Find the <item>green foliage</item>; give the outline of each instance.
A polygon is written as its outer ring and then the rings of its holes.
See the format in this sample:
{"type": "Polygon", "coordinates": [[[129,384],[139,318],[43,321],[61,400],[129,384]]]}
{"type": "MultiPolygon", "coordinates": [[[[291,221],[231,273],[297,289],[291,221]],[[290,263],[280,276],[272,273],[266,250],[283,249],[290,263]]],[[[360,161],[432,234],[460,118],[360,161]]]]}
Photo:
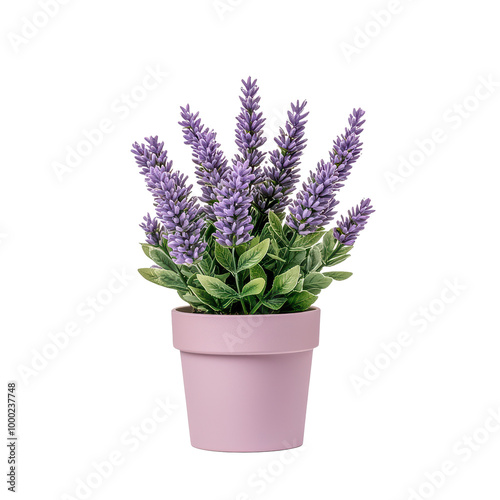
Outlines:
{"type": "Polygon", "coordinates": [[[340,281],[347,279],[351,276],[352,276],[352,272],[324,272],[323,274],[328,277],[332,278],[333,280],[340,281]]]}
{"type": "Polygon", "coordinates": [[[316,295],[320,293],[321,290],[328,287],[331,283],[333,281],[331,277],[328,277],[318,272],[312,272],[305,277],[303,285],[303,289],[310,292],[316,295]]]}
{"type": "Polygon", "coordinates": [[[215,257],[219,264],[225,269],[231,272],[234,272],[234,260],[231,251],[226,247],[222,246],[216,242],[215,245],[215,257]]]}
{"type": "Polygon", "coordinates": [[[227,299],[234,298],[238,297],[238,293],[232,288],[219,279],[214,277],[198,274],[197,277],[203,287],[208,293],[214,297],[222,299],[227,299]]]}
{"type": "Polygon", "coordinates": [[[240,272],[246,269],[250,269],[256,265],[264,258],[267,253],[269,246],[270,240],[266,239],[255,246],[248,248],[250,249],[241,254],[238,261],[237,272],[240,272]]]}
{"type": "Polygon", "coordinates": [[[332,231],[320,230],[302,237],[283,223],[283,214],[275,214],[271,211],[267,222],[260,233],[246,244],[233,248],[221,246],[213,237],[214,228],[212,224],[205,229],[204,237],[208,244],[201,260],[191,266],[175,264],[172,260],[167,246],[142,245],[143,251],[158,267],[139,269],[140,274],[149,281],[176,290],[181,298],[198,312],[212,314],[270,314],[306,311],[316,300],[319,293],[334,281],[343,281],[353,274],[348,272],[323,271],[323,269],[337,265],[347,259],[352,248],[341,244],[334,238],[332,231]]]}
{"type": "Polygon", "coordinates": [[[288,312],[298,312],[306,310],[310,308],[312,304],[317,300],[317,296],[307,291],[303,291],[296,293],[292,293],[287,299],[285,309],[288,312]]]}
{"type": "Polygon", "coordinates": [[[261,293],[264,288],[266,283],[263,278],[256,278],[245,284],[241,292],[240,297],[244,297],[252,295],[257,295],[261,293]]]}
{"type": "Polygon", "coordinates": [[[166,287],[181,291],[187,291],[187,287],[180,276],[176,272],[168,270],[153,268],[142,268],[144,269],[139,269],[139,273],[146,279],[152,282],[160,285],[166,287]]]}
{"type": "Polygon", "coordinates": [[[300,266],[296,266],[282,274],[275,277],[273,283],[271,291],[272,295],[284,295],[290,293],[294,289],[297,284],[300,274],[300,266]]]}

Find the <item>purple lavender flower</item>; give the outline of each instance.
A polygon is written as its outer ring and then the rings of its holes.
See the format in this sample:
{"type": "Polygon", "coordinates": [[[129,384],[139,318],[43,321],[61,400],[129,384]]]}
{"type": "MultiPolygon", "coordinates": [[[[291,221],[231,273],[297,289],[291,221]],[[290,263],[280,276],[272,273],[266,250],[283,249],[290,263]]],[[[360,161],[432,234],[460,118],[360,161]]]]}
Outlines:
{"type": "Polygon", "coordinates": [[[135,156],[136,163],[141,169],[141,174],[148,175],[150,167],[159,166],[163,166],[170,170],[172,162],[167,162],[167,151],[163,150],[164,142],[158,142],[158,136],[145,138],[146,144],[140,144],[136,142],[134,143],[131,151],[135,156]]]}
{"type": "Polygon", "coordinates": [[[198,183],[201,187],[202,193],[200,200],[206,204],[203,208],[208,219],[212,221],[216,220],[213,210],[213,205],[217,200],[214,189],[220,184],[227,171],[227,161],[220,149],[220,145],[216,140],[216,133],[205,128],[198,117],[199,113],[193,114],[190,110],[189,104],[184,108],[181,107],[181,116],[184,120],[178,123],[183,127],[183,133],[186,144],[191,145],[193,152],[193,161],[196,166],[196,174],[198,178],[198,183]]]}
{"type": "Polygon", "coordinates": [[[300,164],[300,159],[307,141],[304,137],[306,118],[309,113],[304,113],[306,101],[300,104],[298,100],[295,105],[291,102],[291,109],[288,113],[288,119],[284,130],[280,128],[280,136],[274,139],[279,148],[270,153],[270,161],[273,166],[264,166],[264,172],[263,181],[260,185],[256,201],[262,212],[266,213],[271,209],[276,213],[282,213],[290,201],[289,196],[294,190],[300,176],[297,168],[300,164]]]}
{"type": "Polygon", "coordinates": [[[361,127],[366,121],[361,119],[365,113],[360,107],[358,110],[354,109],[348,120],[350,127],[345,129],[345,134],[338,136],[333,145],[333,149],[330,153],[330,162],[336,165],[336,171],[338,178],[336,189],[340,189],[343,185],[342,183],[349,176],[352,166],[359,157],[361,153],[363,143],[360,142],[359,136],[363,130],[361,127]]]}
{"type": "Polygon", "coordinates": [[[215,223],[216,231],[213,235],[221,245],[229,247],[237,246],[247,242],[253,237],[250,234],[253,228],[252,219],[249,213],[253,197],[249,188],[255,177],[248,160],[243,163],[238,161],[229,172],[226,177],[222,182],[222,186],[215,189],[218,200],[214,205],[214,213],[218,219],[215,223]]]}
{"type": "Polygon", "coordinates": [[[191,265],[202,256],[206,246],[201,237],[201,233],[205,224],[201,216],[201,210],[196,198],[191,196],[192,186],[186,186],[187,178],[178,172],[172,172],[172,161],[168,161],[167,152],[163,150],[163,143],[158,143],[158,137],[145,138],[147,145],[135,143],[132,150],[135,155],[136,161],[146,179],[148,190],[153,194],[157,216],[161,224],[155,219],[151,220],[149,213],[142,226],[147,233],[152,233],[147,236],[149,244],[159,244],[159,235],[166,239],[171,250],[172,259],[179,265],[186,264],[191,265]]]}
{"type": "Polygon", "coordinates": [[[243,87],[241,89],[243,94],[240,99],[242,105],[240,113],[237,117],[237,127],[235,131],[236,143],[241,154],[236,156],[235,164],[239,162],[244,164],[247,160],[251,170],[256,175],[256,179],[260,174],[259,167],[265,156],[265,152],[258,150],[267,140],[263,135],[263,129],[265,120],[262,116],[262,112],[258,112],[259,108],[260,96],[256,96],[258,91],[257,80],[252,80],[250,76],[246,81],[242,80],[243,87]]]}
{"type": "Polygon", "coordinates": [[[191,111],[188,103],[184,109],[181,105],[181,115],[182,121],[178,122],[183,128],[183,135],[185,140],[185,144],[192,146],[193,152],[193,161],[197,164],[197,150],[200,139],[208,133],[208,128],[203,125],[199,116],[199,112],[193,113],[191,111]]]}
{"type": "Polygon", "coordinates": [[[167,235],[166,237],[172,258],[176,264],[184,264],[191,265],[201,258],[207,244],[202,239],[201,233],[205,223],[201,216],[202,212],[196,198],[191,196],[192,185],[186,185],[187,177],[177,171],[168,174],[162,180],[163,193],[156,208],[158,217],[165,227],[167,235]]]}
{"type": "Polygon", "coordinates": [[[133,146],[132,152],[135,156],[136,162],[141,169],[140,173],[145,176],[145,178],[148,190],[152,193],[157,205],[162,198],[165,190],[165,184],[170,174],[172,167],[172,161],[168,161],[167,155],[167,151],[163,149],[164,142],[158,143],[158,136],[145,138],[146,143],[140,145],[136,142],[133,146]]]}
{"type": "Polygon", "coordinates": [[[156,217],[152,219],[149,213],[142,218],[146,221],[139,226],[146,232],[146,240],[148,244],[156,246],[160,245],[164,231],[164,229],[156,217]]]}
{"type": "Polygon", "coordinates": [[[371,205],[371,201],[369,198],[361,201],[360,205],[354,207],[349,211],[347,217],[342,216],[341,220],[337,221],[338,227],[333,230],[333,235],[338,241],[344,245],[351,246],[355,243],[357,237],[364,228],[370,216],[374,211],[371,205]]]}
{"type": "Polygon", "coordinates": [[[327,225],[333,218],[336,213],[333,208],[339,203],[335,198],[335,187],[338,177],[336,174],[336,166],[329,162],[320,161],[315,172],[311,172],[309,177],[303,185],[303,189],[298,194],[290,208],[290,213],[287,218],[287,225],[293,229],[297,230],[298,234],[305,235],[314,232],[320,227],[327,225]]]}

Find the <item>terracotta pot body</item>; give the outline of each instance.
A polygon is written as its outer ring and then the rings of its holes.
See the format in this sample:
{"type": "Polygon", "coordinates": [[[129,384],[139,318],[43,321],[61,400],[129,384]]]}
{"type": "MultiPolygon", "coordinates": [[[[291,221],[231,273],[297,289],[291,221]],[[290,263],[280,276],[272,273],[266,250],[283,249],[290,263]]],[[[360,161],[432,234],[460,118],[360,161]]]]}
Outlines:
{"type": "Polygon", "coordinates": [[[315,308],[299,313],[267,315],[233,316],[194,314],[186,306],[172,311],[174,346],[181,351],[181,357],[191,442],[194,447],[214,451],[253,452],[289,449],[302,445],[303,438],[313,349],[319,344],[320,309],[315,308]]]}

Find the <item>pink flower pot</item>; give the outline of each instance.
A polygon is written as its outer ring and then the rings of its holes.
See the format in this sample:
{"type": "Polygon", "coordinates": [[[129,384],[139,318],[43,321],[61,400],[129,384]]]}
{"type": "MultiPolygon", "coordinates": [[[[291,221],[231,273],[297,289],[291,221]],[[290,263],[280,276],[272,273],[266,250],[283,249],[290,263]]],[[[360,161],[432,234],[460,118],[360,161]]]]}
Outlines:
{"type": "Polygon", "coordinates": [[[249,452],[280,450],[302,446],[303,438],[312,354],[319,341],[320,310],[316,307],[304,312],[287,314],[234,316],[197,314],[190,312],[189,306],[172,310],[174,346],[181,351],[181,357],[190,433],[192,447],[216,451],[249,452]]]}

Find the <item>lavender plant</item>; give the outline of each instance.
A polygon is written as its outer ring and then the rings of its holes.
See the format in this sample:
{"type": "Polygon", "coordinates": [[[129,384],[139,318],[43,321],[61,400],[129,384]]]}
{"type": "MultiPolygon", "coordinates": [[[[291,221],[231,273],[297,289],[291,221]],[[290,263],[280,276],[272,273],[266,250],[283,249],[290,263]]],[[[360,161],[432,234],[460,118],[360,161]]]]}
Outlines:
{"type": "Polygon", "coordinates": [[[263,149],[266,140],[263,134],[265,120],[259,110],[260,96],[256,80],[242,80],[241,110],[237,117],[236,138],[237,153],[229,164],[213,131],[202,124],[198,113],[193,113],[188,105],[181,108],[181,125],[185,142],[191,147],[196,176],[201,192],[199,198],[192,195],[192,186],[185,175],[173,170],[173,164],[158,137],[148,137],[143,144],[134,143],[132,153],[152,195],[156,216],[147,215],[140,226],[146,234],[146,243],[142,244],[144,252],[154,263],[153,267],[138,269],[142,276],[152,282],[175,290],[196,312],[214,314],[268,314],[305,311],[316,301],[318,294],[335,280],[339,281],[349,278],[353,273],[324,270],[345,261],[373,211],[370,199],[364,199],[338,220],[332,229],[327,227],[337,215],[338,195],[362,150],[361,136],[364,111],[356,109],[350,114],[345,132],[335,139],[327,161],[320,160],[293,199],[299,178],[298,167],[305,148],[306,101],[292,103],[287,122],[274,140],[278,147],[267,154],[263,149]]]}

